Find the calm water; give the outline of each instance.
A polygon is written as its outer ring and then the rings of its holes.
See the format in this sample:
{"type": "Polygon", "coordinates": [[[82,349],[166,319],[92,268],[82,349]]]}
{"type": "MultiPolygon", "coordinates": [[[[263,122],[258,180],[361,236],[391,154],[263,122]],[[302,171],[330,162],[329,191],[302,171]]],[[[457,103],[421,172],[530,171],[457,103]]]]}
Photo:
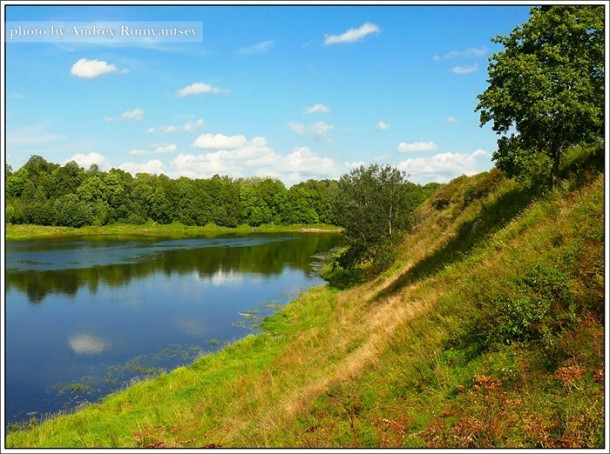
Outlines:
{"type": "Polygon", "coordinates": [[[136,380],[191,362],[199,356],[219,349],[224,344],[256,331],[256,323],[307,288],[322,284],[323,280],[314,273],[316,256],[339,245],[340,236],[335,234],[284,234],[171,240],[131,239],[112,240],[108,239],[6,243],[6,357],[5,407],[7,423],[22,421],[60,410],[68,410],[84,402],[91,402],[136,380]]]}

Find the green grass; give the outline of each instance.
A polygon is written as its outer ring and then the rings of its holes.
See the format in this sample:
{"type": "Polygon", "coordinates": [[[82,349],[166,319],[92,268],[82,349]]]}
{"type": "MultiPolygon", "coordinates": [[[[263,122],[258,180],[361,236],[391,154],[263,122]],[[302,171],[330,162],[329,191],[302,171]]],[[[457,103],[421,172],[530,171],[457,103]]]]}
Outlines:
{"type": "Polygon", "coordinates": [[[359,283],[355,276],[342,276],[349,284],[311,289],[262,323],[265,332],[242,340],[195,363],[131,387],[77,413],[49,420],[32,429],[8,434],[6,447],[252,447],[515,448],[604,448],[604,435],[604,178],[595,165],[563,168],[565,182],[559,190],[541,195],[492,172],[456,179],[438,192],[418,210],[416,227],[402,245],[400,261],[376,279],[359,283]]]}
{"type": "Polygon", "coordinates": [[[326,224],[306,225],[295,225],[287,226],[270,224],[253,227],[246,225],[241,225],[235,228],[222,227],[211,224],[203,226],[188,226],[178,223],[166,224],[149,223],[140,225],[116,224],[101,226],[87,226],[79,228],[52,226],[26,225],[16,225],[10,224],[6,226],[5,237],[7,241],[65,238],[106,235],[121,236],[140,236],[181,238],[186,237],[205,236],[210,237],[228,234],[266,233],[275,233],[319,231],[326,231],[339,232],[340,228],[326,224]]]}

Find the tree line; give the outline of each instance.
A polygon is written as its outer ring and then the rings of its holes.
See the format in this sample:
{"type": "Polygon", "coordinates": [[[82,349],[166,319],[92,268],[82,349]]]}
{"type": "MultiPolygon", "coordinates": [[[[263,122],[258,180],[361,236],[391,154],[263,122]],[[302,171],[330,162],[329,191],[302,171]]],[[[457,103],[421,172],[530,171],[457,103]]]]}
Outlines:
{"type": "MultiPolygon", "coordinates": [[[[49,162],[35,154],[22,167],[15,171],[7,164],[5,185],[6,203],[6,221],[10,223],[80,227],[88,225],[106,225],[115,223],[142,224],[150,221],[165,224],[176,222],[201,226],[211,223],[229,228],[244,224],[255,227],[264,224],[286,225],[319,223],[341,225],[333,205],[338,196],[340,182],[333,180],[308,180],[287,188],[280,180],[268,177],[234,178],[218,175],[205,179],[194,179],[183,177],[172,179],[167,176],[139,173],[135,176],[118,168],[103,172],[95,164],[86,169],[71,161],[61,165],[49,162]]],[[[404,189],[408,195],[408,202],[404,212],[405,216],[425,200],[439,184],[433,183],[423,186],[404,181],[404,189]]]]}

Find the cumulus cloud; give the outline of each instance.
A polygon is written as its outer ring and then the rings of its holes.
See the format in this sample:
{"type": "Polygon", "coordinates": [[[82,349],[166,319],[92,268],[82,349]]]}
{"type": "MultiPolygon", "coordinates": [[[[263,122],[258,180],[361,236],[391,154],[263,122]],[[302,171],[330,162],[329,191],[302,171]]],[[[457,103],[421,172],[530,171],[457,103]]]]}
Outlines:
{"type": "Polygon", "coordinates": [[[446,123],[453,124],[458,122],[459,120],[455,117],[454,117],[451,116],[446,119],[446,123]]]}
{"type": "Polygon", "coordinates": [[[302,135],[308,134],[312,139],[317,140],[326,139],[324,140],[329,140],[327,134],[335,127],[323,121],[319,121],[312,124],[307,125],[302,123],[296,122],[292,122],[287,125],[295,134],[302,135]]]}
{"type": "Polygon", "coordinates": [[[433,60],[442,60],[454,58],[458,57],[473,58],[478,58],[483,56],[489,50],[485,45],[480,48],[471,47],[462,51],[452,50],[444,55],[443,56],[435,55],[433,60]]]}
{"type": "Polygon", "coordinates": [[[214,149],[218,150],[200,154],[193,154],[181,153],[171,161],[171,165],[176,175],[192,177],[210,177],[216,174],[225,174],[237,177],[243,176],[245,168],[250,168],[270,165],[277,157],[276,153],[268,146],[265,137],[256,137],[249,142],[244,136],[227,136],[220,134],[213,135],[207,134],[198,138],[200,148],[214,149]],[[223,143],[227,146],[221,147],[223,143]]]}
{"type": "Polygon", "coordinates": [[[318,156],[311,150],[307,147],[296,147],[292,152],[285,156],[279,158],[272,166],[272,170],[283,173],[297,173],[303,175],[319,175],[330,176],[335,174],[337,170],[336,165],[332,159],[325,157],[318,156]]]}
{"type": "Polygon", "coordinates": [[[316,104],[312,106],[307,108],[304,112],[305,114],[322,113],[328,113],[330,110],[330,108],[322,104],[316,104]]]}
{"type": "Polygon", "coordinates": [[[85,58],[81,58],[71,67],[71,74],[74,76],[89,79],[98,77],[105,74],[120,72],[127,72],[127,70],[119,70],[114,64],[110,64],[105,61],[95,59],[91,60],[85,58]]]}
{"type": "Polygon", "coordinates": [[[77,153],[63,162],[64,166],[67,162],[74,161],[80,166],[85,168],[89,168],[93,164],[97,164],[101,170],[106,170],[110,168],[110,164],[106,158],[102,155],[98,153],[92,152],[88,154],[77,153]]]}
{"type": "Polygon", "coordinates": [[[258,43],[238,49],[237,53],[244,55],[248,55],[255,54],[264,53],[271,48],[274,44],[274,40],[269,40],[265,41],[259,42],[258,43]]]}
{"type": "Polygon", "coordinates": [[[477,71],[478,69],[478,64],[474,63],[476,64],[474,64],[470,66],[456,66],[451,69],[452,72],[456,74],[469,74],[477,71]]]}
{"type": "Polygon", "coordinates": [[[408,159],[398,164],[397,168],[406,172],[409,176],[409,180],[415,183],[422,184],[434,181],[435,182],[445,183],[461,175],[473,175],[489,169],[492,166],[491,161],[491,154],[485,150],[477,149],[472,154],[448,153],[437,154],[431,157],[418,158],[408,159]]]}
{"type": "Polygon", "coordinates": [[[154,159],[156,160],[151,160],[145,163],[141,163],[127,162],[119,166],[120,169],[130,173],[134,176],[139,173],[158,174],[166,174],[165,166],[160,160],[154,159]]]}
{"type": "Polygon", "coordinates": [[[379,121],[377,125],[377,128],[381,130],[386,130],[390,128],[390,125],[387,123],[383,121],[379,121]]]}
{"type": "Polygon", "coordinates": [[[198,154],[192,153],[180,153],[170,162],[171,173],[174,177],[185,176],[192,178],[209,178],[215,174],[230,175],[235,178],[251,176],[267,176],[279,178],[286,184],[292,184],[312,178],[335,178],[339,176],[340,170],[332,159],[318,155],[307,147],[294,148],[290,153],[283,155],[276,153],[269,145],[264,137],[255,137],[250,140],[243,136],[227,136],[220,134],[213,135],[207,135],[203,144],[213,146],[210,151],[198,154]],[[215,147],[223,142],[228,146],[221,148],[215,147]]]}
{"type": "Polygon", "coordinates": [[[217,134],[213,135],[209,133],[198,136],[193,145],[194,147],[206,149],[230,149],[242,147],[246,144],[247,140],[243,135],[232,136],[228,136],[221,134],[217,134]]]}
{"type": "Polygon", "coordinates": [[[353,28],[348,30],[342,34],[338,35],[331,35],[325,34],[324,45],[327,45],[356,42],[362,40],[366,36],[372,33],[379,33],[380,29],[377,25],[367,22],[358,28],[353,28]]]}
{"type": "Polygon", "coordinates": [[[175,144],[165,144],[155,147],[154,153],[155,151],[155,154],[163,154],[172,153],[176,151],[177,147],[175,144]]]}
{"type": "Polygon", "coordinates": [[[144,110],[139,108],[135,108],[137,109],[130,110],[123,112],[120,116],[116,117],[104,116],[104,120],[108,122],[117,121],[141,121],[144,117],[144,110]]]}
{"type": "Polygon", "coordinates": [[[202,94],[207,94],[211,93],[215,94],[220,93],[226,93],[229,91],[200,82],[196,82],[186,87],[179,89],[176,93],[179,97],[183,97],[202,94]]]}
{"type": "Polygon", "coordinates": [[[411,143],[401,142],[396,149],[400,152],[414,152],[433,151],[439,148],[434,142],[430,141],[431,142],[419,142],[411,143]]]}

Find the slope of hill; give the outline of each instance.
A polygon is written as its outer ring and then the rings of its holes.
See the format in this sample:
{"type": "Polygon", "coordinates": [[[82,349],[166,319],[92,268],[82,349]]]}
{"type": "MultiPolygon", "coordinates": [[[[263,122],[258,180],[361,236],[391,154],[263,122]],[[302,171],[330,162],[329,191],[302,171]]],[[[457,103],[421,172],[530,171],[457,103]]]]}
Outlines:
{"type": "Polygon", "coordinates": [[[414,230],[403,242],[400,261],[381,276],[341,291],[331,285],[309,291],[263,323],[266,333],[251,336],[197,362],[132,387],[75,413],[49,420],[31,430],[11,433],[7,438],[8,447],[448,447],[604,447],[604,315],[604,195],[603,148],[592,154],[576,149],[564,169],[564,183],[560,189],[544,195],[506,178],[497,170],[455,180],[440,189],[417,210],[414,230]]]}

